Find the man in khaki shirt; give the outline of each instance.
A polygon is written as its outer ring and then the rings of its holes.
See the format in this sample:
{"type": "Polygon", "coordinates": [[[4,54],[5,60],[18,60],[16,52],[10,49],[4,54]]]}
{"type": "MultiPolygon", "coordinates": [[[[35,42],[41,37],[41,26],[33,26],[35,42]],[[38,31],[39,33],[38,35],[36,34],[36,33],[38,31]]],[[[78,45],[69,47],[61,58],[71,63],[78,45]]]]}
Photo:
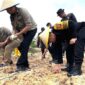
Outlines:
{"type": "MultiPolygon", "coordinates": [[[[37,27],[35,22],[32,17],[26,9],[16,7],[16,5],[17,5],[19,4],[14,1],[16,0],[4,0],[4,2],[2,4],[1,11],[6,10],[10,15],[11,24],[12,24],[14,32],[12,38],[13,36],[13,41],[19,38],[21,42],[19,46],[18,46],[19,52],[20,50],[21,55],[17,62],[17,70],[15,71],[23,71],[28,69],[29,67],[28,58],[27,54],[28,54],[29,47],[32,41],[32,40],[36,33],[37,29],[37,27]]],[[[7,40],[6,43],[8,42],[7,40]]],[[[19,40],[17,43],[18,44],[19,40]]],[[[7,61],[9,60],[8,58],[7,61]]],[[[7,55],[6,57],[8,57],[7,55]]]]}

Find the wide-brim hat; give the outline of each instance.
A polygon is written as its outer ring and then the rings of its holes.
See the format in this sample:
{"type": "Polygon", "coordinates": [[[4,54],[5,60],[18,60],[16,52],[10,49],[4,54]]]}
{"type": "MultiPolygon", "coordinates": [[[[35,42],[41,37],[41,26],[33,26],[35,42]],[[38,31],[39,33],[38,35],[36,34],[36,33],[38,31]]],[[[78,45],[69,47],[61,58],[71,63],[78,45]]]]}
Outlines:
{"type": "Polygon", "coordinates": [[[15,0],[4,0],[2,3],[2,4],[0,8],[0,12],[5,10],[6,9],[14,6],[20,4],[15,0]]]}
{"type": "Polygon", "coordinates": [[[49,36],[50,30],[51,29],[47,28],[39,35],[40,39],[40,41],[41,39],[43,43],[46,47],[47,48],[48,48],[49,40],[49,36]]]}
{"type": "Polygon", "coordinates": [[[59,15],[63,13],[64,11],[65,10],[60,8],[57,12],[57,15],[59,15]]]}

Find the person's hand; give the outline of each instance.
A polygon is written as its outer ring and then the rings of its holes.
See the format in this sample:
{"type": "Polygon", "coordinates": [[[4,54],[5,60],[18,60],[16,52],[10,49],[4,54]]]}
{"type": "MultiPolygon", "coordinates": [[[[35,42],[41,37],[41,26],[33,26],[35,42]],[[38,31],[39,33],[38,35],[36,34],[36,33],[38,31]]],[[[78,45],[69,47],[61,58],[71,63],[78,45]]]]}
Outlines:
{"type": "Polygon", "coordinates": [[[10,40],[13,40],[17,38],[17,35],[12,34],[10,37],[10,40]]]}
{"type": "Polygon", "coordinates": [[[77,39],[78,38],[72,38],[69,43],[71,44],[75,44],[75,43],[77,39]]]}
{"type": "Polygon", "coordinates": [[[60,73],[61,71],[61,64],[52,64],[52,69],[54,73],[60,73]]]}
{"type": "Polygon", "coordinates": [[[19,32],[14,34],[14,35],[18,37],[19,35],[20,37],[20,33],[19,32]]]}

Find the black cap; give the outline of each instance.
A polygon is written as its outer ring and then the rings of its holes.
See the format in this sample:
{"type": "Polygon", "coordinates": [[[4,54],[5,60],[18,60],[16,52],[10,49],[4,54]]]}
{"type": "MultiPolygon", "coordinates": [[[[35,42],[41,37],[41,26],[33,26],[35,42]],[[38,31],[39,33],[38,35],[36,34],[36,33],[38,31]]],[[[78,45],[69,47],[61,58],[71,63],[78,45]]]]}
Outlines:
{"type": "Polygon", "coordinates": [[[58,15],[59,15],[63,13],[64,11],[64,9],[60,9],[56,12],[57,14],[58,15]]]}

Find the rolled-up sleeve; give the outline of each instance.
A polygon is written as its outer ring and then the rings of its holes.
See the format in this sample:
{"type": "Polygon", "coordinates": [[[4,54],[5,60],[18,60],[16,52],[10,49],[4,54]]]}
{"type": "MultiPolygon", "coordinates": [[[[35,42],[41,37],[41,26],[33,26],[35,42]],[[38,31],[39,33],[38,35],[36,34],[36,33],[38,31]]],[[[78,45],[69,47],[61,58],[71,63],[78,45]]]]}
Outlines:
{"type": "Polygon", "coordinates": [[[32,28],[36,27],[36,24],[34,20],[33,19],[33,18],[28,11],[29,10],[27,10],[23,8],[19,10],[21,10],[21,13],[23,17],[24,21],[26,25],[32,25],[32,28]]]}

